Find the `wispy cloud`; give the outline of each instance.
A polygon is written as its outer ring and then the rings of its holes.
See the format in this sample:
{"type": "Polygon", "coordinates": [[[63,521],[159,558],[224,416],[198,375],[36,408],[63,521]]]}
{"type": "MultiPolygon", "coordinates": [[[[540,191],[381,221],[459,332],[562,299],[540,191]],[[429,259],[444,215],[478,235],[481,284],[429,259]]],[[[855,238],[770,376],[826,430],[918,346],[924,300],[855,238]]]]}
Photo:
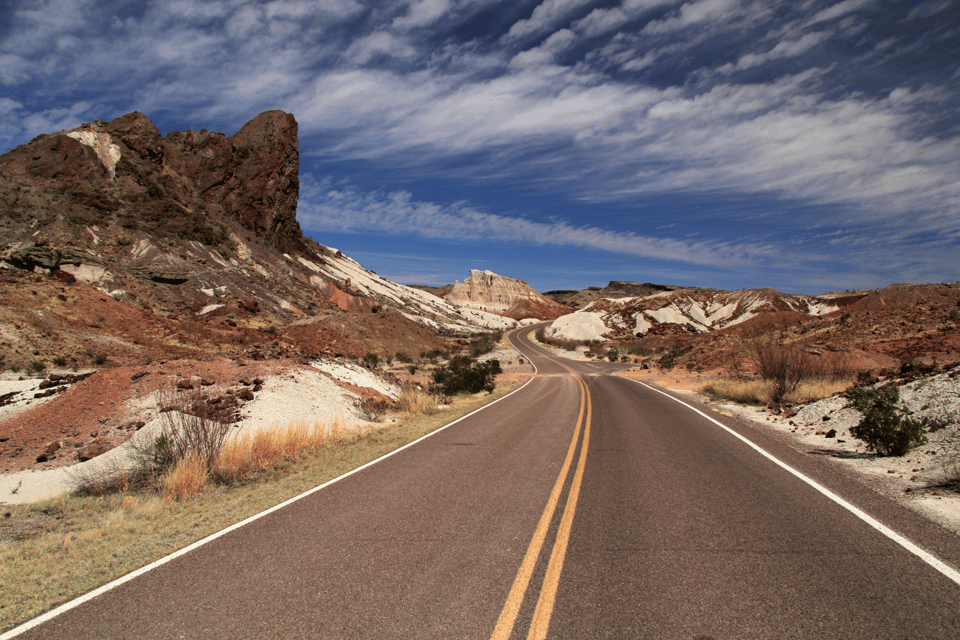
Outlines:
{"type": "Polygon", "coordinates": [[[415,200],[409,192],[363,192],[348,186],[335,187],[328,181],[313,185],[307,185],[302,196],[298,217],[304,228],[319,232],[357,233],[382,231],[459,241],[492,240],[522,244],[580,247],[629,255],[699,264],[716,264],[719,260],[731,264],[748,264],[771,258],[777,254],[775,246],[740,244],[707,241],[693,242],[628,232],[617,232],[588,225],[579,225],[560,220],[547,223],[487,212],[465,203],[440,204],[415,200]]]}

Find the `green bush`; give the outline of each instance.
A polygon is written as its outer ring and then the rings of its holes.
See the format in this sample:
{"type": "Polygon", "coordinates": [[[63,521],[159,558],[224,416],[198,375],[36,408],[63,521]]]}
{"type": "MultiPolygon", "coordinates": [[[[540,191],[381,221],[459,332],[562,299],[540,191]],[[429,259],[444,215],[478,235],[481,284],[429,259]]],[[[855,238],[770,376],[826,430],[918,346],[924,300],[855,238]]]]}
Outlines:
{"type": "Polygon", "coordinates": [[[478,363],[470,356],[459,355],[452,357],[448,364],[435,369],[432,375],[433,381],[441,394],[448,395],[455,395],[461,393],[477,393],[481,391],[493,392],[495,386],[494,377],[502,371],[501,365],[498,359],[492,359],[482,363],[478,363]]]}
{"type": "Polygon", "coordinates": [[[367,353],[362,360],[365,365],[370,368],[375,368],[379,365],[380,359],[379,355],[375,353],[367,353]]]}
{"type": "Polygon", "coordinates": [[[857,386],[847,391],[846,395],[863,417],[858,425],[850,429],[851,435],[865,442],[869,450],[875,451],[883,456],[902,456],[912,448],[926,442],[921,423],[909,417],[910,412],[899,404],[899,388],[892,386],[878,388],[863,387],[857,386]]]}

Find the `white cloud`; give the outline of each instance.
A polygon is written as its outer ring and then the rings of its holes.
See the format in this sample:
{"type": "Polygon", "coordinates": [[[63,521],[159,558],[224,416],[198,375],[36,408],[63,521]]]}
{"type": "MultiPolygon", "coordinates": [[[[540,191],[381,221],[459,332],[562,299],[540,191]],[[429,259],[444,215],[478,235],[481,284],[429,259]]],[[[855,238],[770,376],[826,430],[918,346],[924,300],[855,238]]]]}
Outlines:
{"type": "Polygon", "coordinates": [[[638,71],[650,66],[654,63],[661,53],[657,51],[649,51],[641,57],[632,58],[626,62],[620,68],[625,71],[638,71]]]}
{"type": "Polygon", "coordinates": [[[845,1],[823,10],[814,15],[811,19],[806,22],[807,26],[834,19],[857,10],[871,3],[874,0],[843,0],[845,1]]]}
{"type": "Polygon", "coordinates": [[[385,55],[396,58],[411,58],[417,54],[417,50],[402,38],[384,31],[378,31],[354,42],[345,53],[346,57],[359,64],[365,64],[373,58],[380,55],[385,55]]]}
{"type": "Polygon", "coordinates": [[[516,38],[539,32],[548,28],[581,7],[589,4],[591,0],[546,0],[536,7],[530,17],[514,23],[508,34],[508,38],[516,38]]]}
{"type": "Polygon", "coordinates": [[[552,34],[542,43],[538,46],[517,54],[510,63],[512,67],[525,67],[553,63],[557,55],[565,50],[576,41],[576,35],[570,29],[562,29],[552,34]]]}
{"type": "Polygon", "coordinates": [[[244,6],[228,19],[225,25],[228,34],[234,38],[244,38],[252,31],[256,29],[262,25],[264,18],[262,11],[259,8],[251,6],[244,6]]]}
{"type": "Polygon", "coordinates": [[[411,3],[407,14],[403,16],[394,19],[393,24],[394,28],[403,28],[422,27],[430,25],[450,10],[451,6],[450,0],[418,0],[411,3]]]}
{"type": "Polygon", "coordinates": [[[591,226],[571,224],[565,221],[541,222],[489,213],[472,207],[465,203],[446,205],[415,200],[410,192],[363,192],[350,188],[332,189],[329,182],[303,186],[298,216],[301,225],[309,231],[349,233],[389,230],[393,233],[407,234],[458,241],[487,240],[537,245],[568,246],[614,252],[633,256],[681,261],[693,264],[746,264],[773,257],[777,251],[773,246],[745,243],[741,245],[719,242],[694,242],[650,236],[629,232],[618,232],[591,226]]]}
{"type": "Polygon", "coordinates": [[[797,56],[814,48],[832,36],[831,32],[813,32],[802,35],[798,40],[790,41],[781,41],[774,48],[767,52],[759,54],[749,53],[741,57],[736,64],[727,64],[720,67],[719,72],[726,74],[758,66],[774,60],[797,56]]]}
{"type": "Polygon", "coordinates": [[[683,4],[675,15],[662,20],[652,21],[646,25],[643,31],[647,33],[663,33],[685,28],[698,24],[722,18],[726,20],[741,13],[741,0],[699,0],[701,1],[683,4]]]}
{"type": "Polygon", "coordinates": [[[362,11],[363,7],[360,3],[354,0],[323,0],[323,2],[317,2],[313,0],[275,0],[264,5],[265,14],[271,19],[278,18],[298,20],[317,15],[336,18],[344,18],[352,16],[362,11]]]}
{"type": "Polygon", "coordinates": [[[628,22],[650,9],[667,4],[673,4],[677,0],[628,0],[619,7],[593,9],[591,13],[574,23],[573,28],[587,37],[593,37],[619,28],[628,22]]]}
{"type": "Polygon", "coordinates": [[[955,0],[940,0],[934,1],[922,2],[915,7],[905,19],[910,20],[929,17],[945,10],[955,2],[955,0]]]}

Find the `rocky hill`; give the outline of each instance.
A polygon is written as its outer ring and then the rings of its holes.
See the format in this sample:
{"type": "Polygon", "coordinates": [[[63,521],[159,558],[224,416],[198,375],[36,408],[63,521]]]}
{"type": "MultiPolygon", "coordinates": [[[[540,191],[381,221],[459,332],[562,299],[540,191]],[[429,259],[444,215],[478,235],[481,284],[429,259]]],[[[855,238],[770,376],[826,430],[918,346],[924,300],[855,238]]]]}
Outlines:
{"type": "Polygon", "coordinates": [[[490,271],[471,270],[470,274],[461,284],[458,280],[443,296],[446,300],[462,306],[497,314],[518,320],[530,318],[553,319],[571,312],[572,308],[556,302],[534,290],[523,281],[500,276],[490,271]]]}
{"type": "Polygon", "coordinates": [[[544,295],[557,302],[573,308],[581,308],[595,301],[602,299],[613,299],[643,297],[664,292],[684,289],[689,290],[695,290],[697,288],[648,283],[638,283],[623,281],[610,281],[608,285],[601,287],[590,287],[579,290],[559,290],[547,292],[544,295]]]}
{"type": "Polygon", "coordinates": [[[304,237],[297,221],[299,154],[296,120],[289,114],[274,110],[257,116],[232,136],[206,131],[173,132],[164,137],[142,113],[132,113],[108,122],[96,121],[61,133],[42,135],[0,157],[0,344],[0,366],[21,370],[61,361],[83,367],[105,358],[112,364],[133,364],[152,359],[209,355],[266,357],[317,353],[384,354],[442,346],[442,335],[512,327],[507,319],[477,310],[465,310],[427,293],[385,281],[342,254],[304,237]],[[351,337],[357,333],[378,337],[369,345],[351,337]],[[358,323],[371,330],[357,331],[358,323]]]}
{"type": "Polygon", "coordinates": [[[816,296],[785,294],[768,288],[728,292],[708,290],[675,290],[641,297],[598,300],[570,315],[557,319],[545,335],[559,339],[596,340],[638,351],[670,348],[679,365],[700,369],[726,366],[743,340],[772,335],[781,343],[803,343],[812,353],[862,369],[897,369],[912,362],[920,366],[945,365],[960,362],[960,284],[894,285],[883,289],[816,296]]]}

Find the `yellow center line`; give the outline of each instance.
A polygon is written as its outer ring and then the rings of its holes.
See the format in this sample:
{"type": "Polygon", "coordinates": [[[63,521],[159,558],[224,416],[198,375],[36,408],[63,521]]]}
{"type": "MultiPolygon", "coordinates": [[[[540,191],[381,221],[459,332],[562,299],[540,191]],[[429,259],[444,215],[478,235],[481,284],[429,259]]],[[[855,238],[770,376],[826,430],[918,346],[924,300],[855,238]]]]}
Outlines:
{"type": "Polygon", "coordinates": [[[531,625],[528,638],[545,638],[552,612],[573,520],[585,465],[589,436],[592,407],[589,391],[583,379],[564,364],[554,361],[574,375],[580,386],[581,392],[580,408],[576,426],[565,460],[534,534],[490,640],[508,640],[511,635],[531,578],[542,548],[575,454],[581,428],[585,430],[576,470],[548,566],[545,578],[531,625]]]}
{"type": "Polygon", "coordinates": [[[579,415],[575,431],[562,467],[519,570],[490,640],[508,640],[511,634],[531,577],[545,539],[571,465],[576,449],[585,409],[586,398],[585,385],[578,377],[582,391],[579,415]]]}
{"type": "Polygon", "coordinates": [[[584,429],[583,442],[576,471],[574,476],[548,566],[546,574],[528,635],[528,640],[545,640],[551,618],[570,535],[586,461],[586,455],[589,443],[592,412],[592,405],[589,392],[584,382],[579,377],[587,403],[587,415],[584,429]]]}

